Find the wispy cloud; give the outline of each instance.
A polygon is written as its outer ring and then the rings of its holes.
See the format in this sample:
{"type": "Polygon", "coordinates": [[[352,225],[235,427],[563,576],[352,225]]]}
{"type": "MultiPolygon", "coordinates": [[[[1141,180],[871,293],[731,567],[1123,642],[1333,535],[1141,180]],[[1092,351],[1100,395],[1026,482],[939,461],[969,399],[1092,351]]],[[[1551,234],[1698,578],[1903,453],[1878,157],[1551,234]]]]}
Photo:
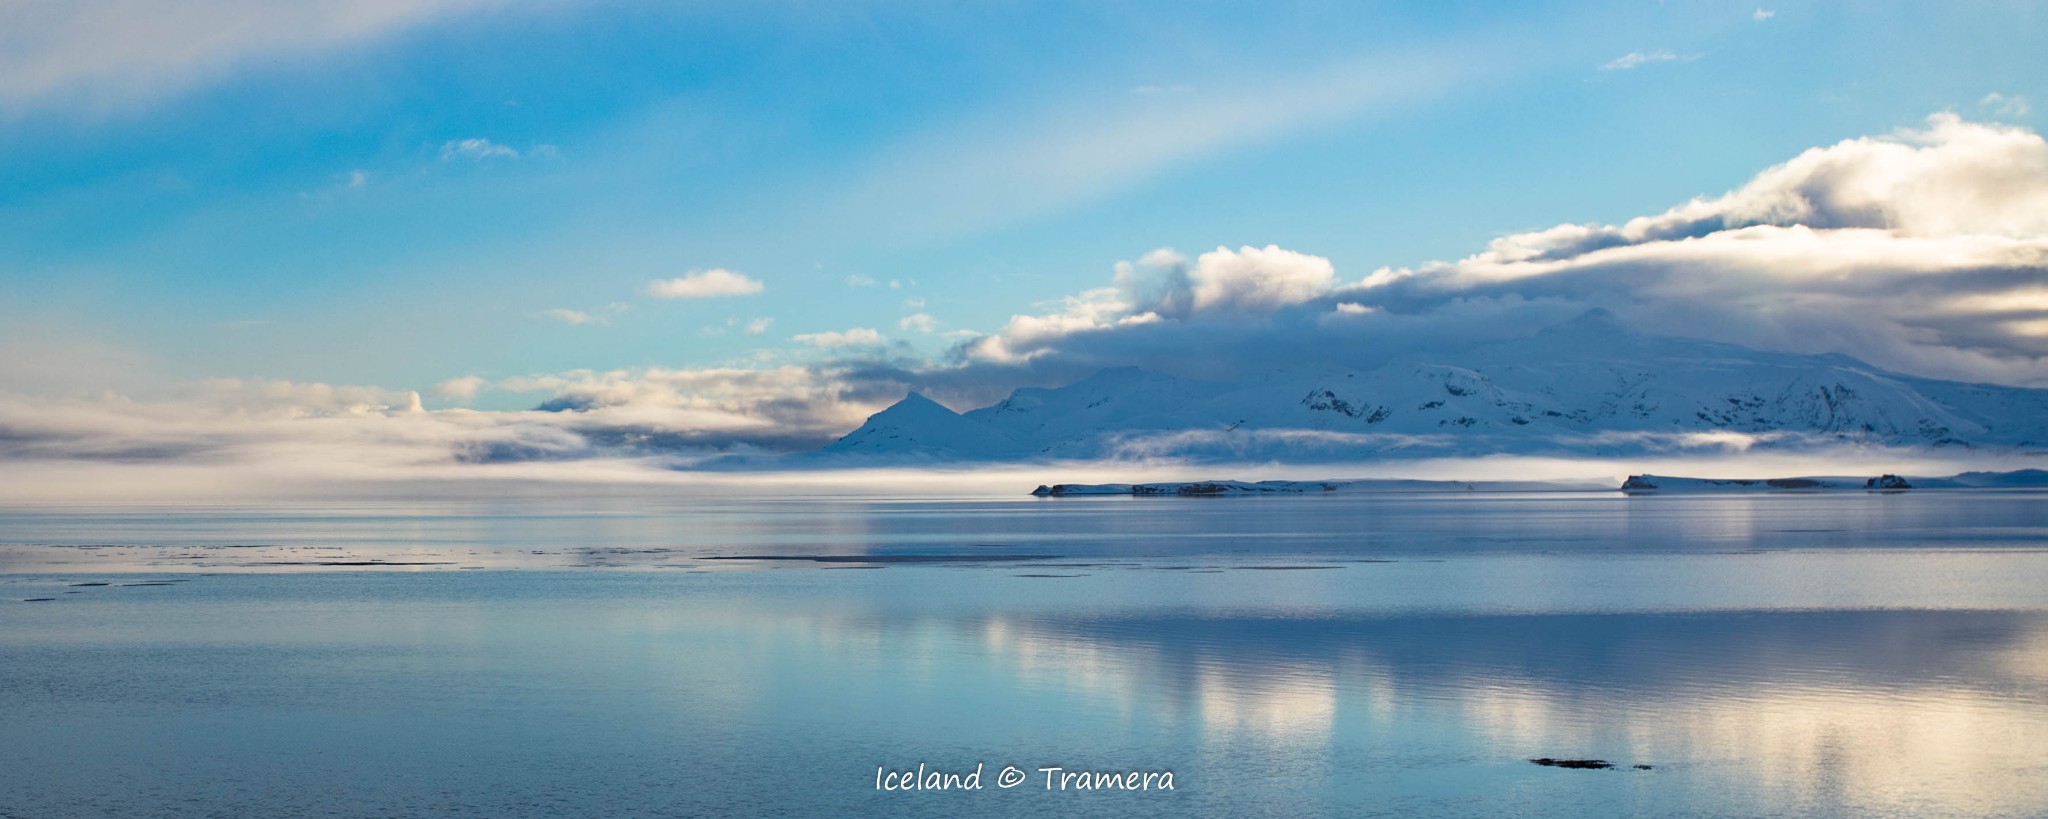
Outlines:
{"type": "Polygon", "coordinates": [[[1752,15],[1752,19],[1757,22],[1764,22],[1769,20],[1776,15],[1775,11],[1757,7],[1752,15]]]}
{"type": "Polygon", "coordinates": [[[793,335],[794,341],[823,349],[837,349],[855,347],[875,346],[883,343],[885,339],[879,332],[871,328],[855,328],[847,330],[793,335]]]}
{"type": "Polygon", "coordinates": [[[848,287],[859,288],[874,287],[879,283],[874,278],[860,274],[850,274],[845,279],[845,283],[848,287]]]}
{"type": "Polygon", "coordinates": [[[1610,71],[1629,70],[1649,64],[1678,61],[1682,58],[1670,50],[1633,51],[1601,65],[1602,70],[1610,71]]]}
{"type": "Polygon", "coordinates": [[[2031,105],[2027,97],[2015,95],[2007,95],[1996,92],[1992,92],[1980,99],[1979,105],[1989,109],[1996,115],[2012,117],[2023,117],[2031,112],[2031,105]]]}
{"type": "Polygon", "coordinates": [[[467,138],[447,141],[440,147],[439,156],[443,162],[461,159],[480,161],[492,159],[517,159],[521,154],[515,149],[480,138],[467,138]]]}
{"type": "Polygon", "coordinates": [[[749,336],[758,336],[766,332],[773,324],[773,318],[761,317],[745,320],[736,317],[725,319],[722,324],[705,326],[699,331],[704,336],[723,336],[735,329],[749,336]]]}
{"type": "Polygon", "coordinates": [[[757,294],[763,291],[764,286],[761,282],[740,273],[721,268],[693,271],[680,277],[650,282],[646,289],[647,294],[657,299],[694,299],[739,296],[757,294]]]}
{"type": "Polygon", "coordinates": [[[920,312],[900,319],[898,323],[900,329],[907,331],[930,334],[935,331],[939,325],[936,319],[927,313],[920,312]]]}
{"type": "Polygon", "coordinates": [[[1378,54],[1301,70],[1229,77],[1175,93],[1120,93],[1063,100],[1054,104],[996,106],[989,114],[945,124],[890,146],[862,169],[843,193],[820,200],[818,221],[843,220],[843,214],[888,214],[887,219],[856,226],[866,234],[913,239],[955,235],[1096,201],[1139,184],[1180,165],[1308,129],[1390,113],[1514,71],[1528,71],[1539,49],[1505,47],[1499,38],[1475,39],[1378,54]]]}
{"type": "Polygon", "coordinates": [[[607,322],[603,316],[595,316],[582,311],[564,308],[553,308],[535,313],[534,317],[557,321],[570,325],[602,324],[607,322]]]}
{"type": "Polygon", "coordinates": [[[0,2],[0,113],[33,105],[75,107],[100,111],[158,100],[204,83],[255,60],[316,55],[367,43],[427,24],[503,4],[503,0],[333,0],[329,2],[248,2],[244,0],[194,0],[172,3],[125,0],[65,0],[61,2],[0,2]]]}

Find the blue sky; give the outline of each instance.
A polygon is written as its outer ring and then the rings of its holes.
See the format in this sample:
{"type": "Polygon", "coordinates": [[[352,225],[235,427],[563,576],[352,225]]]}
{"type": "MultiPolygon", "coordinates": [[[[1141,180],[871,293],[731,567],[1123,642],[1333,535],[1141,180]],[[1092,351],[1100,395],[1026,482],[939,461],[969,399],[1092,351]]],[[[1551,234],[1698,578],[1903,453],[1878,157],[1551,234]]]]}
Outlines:
{"type": "MultiPolygon", "coordinates": [[[[1760,170],[1819,145],[1916,126],[1936,111],[2032,129],[2048,96],[2043,13],[2030,4],[1434,3],[755,3],[451,2],[414,8],[360,0],[282,15],[223,0],[169,12],[111,3],[28,4],[1,36],[0,150],[0,317],[17,390],[140,389],[207,378],[274,379],[420,390],[466,375],[490,380],[584,369],[770,367],[836,355],[818,334],[871,328],[903,355],[942,359],[951,345],[1108,281],[1116,265],[1154,250],[1274,245],[1330,260],[1343,279],[1475,254],[1497,237],[1568,223],[1617,223],[1741,186],[1760,170]],[[654,299],[648,284],[716,268],[760,282],[758,294],[654,299]]],[[[480,407],[529,407],[547,395],[496,388],[471,399],[480,407]]]]}

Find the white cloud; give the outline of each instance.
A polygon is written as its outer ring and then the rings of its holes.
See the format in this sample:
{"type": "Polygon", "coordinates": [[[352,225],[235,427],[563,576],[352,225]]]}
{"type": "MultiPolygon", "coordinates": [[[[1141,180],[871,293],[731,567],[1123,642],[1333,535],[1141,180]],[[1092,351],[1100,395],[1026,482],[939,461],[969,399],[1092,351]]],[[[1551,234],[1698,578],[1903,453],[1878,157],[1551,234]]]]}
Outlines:
{"type": "Polygon", "coordinates": [[[571,325],[599,324],[606,323],[606,319],[600,316],[594,316],[586,312],[565,308],[553,308],[533,314],[537,318],[542,318],[557,321],[571,325]]]}
{"type": "Polygon", "coordinates": [[[1645,52],[1641,51],[1632,52],[1616,58],[1602,65],[1602,70],[1612,71],[1633,69],[1646,64],[1676,61],[1680,59],[1678,55],[1668,50],[1654,50],[1645,52]]]}
{"type": "Polygon", "coordinates": [[[729,331],[736,329],[750,336],[757,336],[766,332],[773,324],[773,318],[759,317],[744,321],[737,317],[733,317],[725,320],[722,325],[713,325],[702,328],[701,333],[707,336],[715,336],[724,335],[729,331]]]}
{"type": "Polygon", "coordinates": [[[851,274],[846,277],[845,282],[848,287],[860,288],[877,286],[878,282],[874,279],[868,276],[859,274],[851,274]]]}
{"type": "Polygon", "coordinates": [[[903,318],[898,322],[900,330],[929,334],[935,331],[939,325],[937,321],[929,314],[920,312],[903,318]]]}
{"type": "Polygon", "coordinates": [[[442,381],[429,391],[438,398],[463,403],[471,402],[482,392],[489,388],[491,382],[479,376],[471,375],[442,381]]]}
{"type": "Polygon", "coordinates": [[[2031,106],[2027,97],[2015,95],[2010,96],[1995,92],[1991,92],[1980,99],[1979,105],[1992,110],[1995,115],[2013,117],[2023,117],[2031,112],[2031,106]]]}
{"type": "Polygon", "coordinates": [[[1235,251],[1220,247],[1199,257],[1189,277],[1192,283],[1192,308],[1196,310],[1258,312],[1304,302],[1321,295],[1331,287],[1335,279],[1334,268],[1327,259],[1286,250],[1269,244],[1264,248],[1243,247],[1235,251]]]}
{"type": "Polygon", "coordinates": [[[691,272],[681,277],[650,282],[646,289],[649,296],[661,299],[692,299],[750,295],[762,292],[763,286],[761,282],[736,272],[719,268],[691,272]]]}
{"type": "Polygon", "coordinates": [[[369,180],[370,175],[367,171],[360,169],[350,170],[346,178],[345,187],[351,190],[362,190],[366,188],[369,180]]]}
{"type": "Polygon", "coordinates": [[[1773,10],[1767,10],[1758,6],[1752,14],[1752,19],[1757,22],[1764,22],[1773,18],[1777,13],[1773,10]]]}
{"type": "Polygon", "coordinates": [[[794,341],[823,349],[837,349],[880,345],[885,339],[879,332],[871,328],[855,328],[844,331],[833,331],[794,335],[794,341]]]}
{"type": "Polygon", "coordinates": [[[2048,143],[2028,129],[1965,122],[1952,114],[1937,114],[1924,127],[1812,149],[1760,173],[1739,189],[1617,225],[1571,224],[1499,238],[1482,252],[1458,261],[1379,270],[1337,286],[1328,260],[1273,247],[1213,251],[1192,263],[1166,250],[1118,266],[1114,285],[1067,297],[1047,312],[1014,316],[999,332],[967,343],[962,352],[970,363],[1085,373],[1094,367],[1136,364],[1169,370],[1195,366],[1217,373],[1255,371],[1262,359],[1311,357],[1351,363],[1408,349],[1501,339],[1600,305],[1644,331],[1701,337],[1790,352],[1844,352],[1889,368],[1932,377],[2026,384],[2048,384],[2048,311],[2030,297],[2048,277],[2048,143]]]}
{"type": "Polygon", "coordinates": [[[442,145],[439,152],[439,158],[443,161],[462,159],[481,161],[492,159],[516,159],[521,156],[515,149],[480,138],[467,138],[456,140],[449,140],[442,145]]]}

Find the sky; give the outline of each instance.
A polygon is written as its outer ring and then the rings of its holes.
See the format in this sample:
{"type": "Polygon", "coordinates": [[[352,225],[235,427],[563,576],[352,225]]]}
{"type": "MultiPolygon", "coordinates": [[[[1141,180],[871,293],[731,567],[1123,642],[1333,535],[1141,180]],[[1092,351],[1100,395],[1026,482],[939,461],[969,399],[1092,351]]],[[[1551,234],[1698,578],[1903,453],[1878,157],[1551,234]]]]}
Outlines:
{"type": "Polygon", "coordinates": [[[1843,352],[1912,375],[2048,387],[2048,55],[2048,13],[2027,2],[1899,3],[975,3],[348,0],[302,5],[240,0],[9,0],[0,3],[0,432],[17,457],[188,457],[272,423],[425,413],[359,436],[494,450],[490,436],[537,424],[511,447],[571,446],[594,435],[664,434],[705,446],[810,447],[916,387],[962,410],[1021,386],[1067,383],[1102,365],[1186,366],[1158,352],[1191,339],[1215,346],[1225,372],[1327,341],[1331,321],[1292,321],[1305,307],[1366,322],[1333,336],[1361,358],[1524,333],[1597,305],[1640,327],[1797,352],[1843,352]]]}

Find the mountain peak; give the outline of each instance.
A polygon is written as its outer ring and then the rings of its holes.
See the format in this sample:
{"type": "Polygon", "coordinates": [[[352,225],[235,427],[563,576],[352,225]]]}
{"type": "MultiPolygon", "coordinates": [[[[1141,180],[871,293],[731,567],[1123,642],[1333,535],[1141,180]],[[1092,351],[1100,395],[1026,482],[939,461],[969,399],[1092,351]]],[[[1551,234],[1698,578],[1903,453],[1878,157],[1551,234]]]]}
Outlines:
{"type": "Polygon", "coordinates": [[[948,412],[952,411],[917,390],[911,390],[901,399],[884,412],[900,407],[912,407],[928,405],[944,409],[948,412]]]}
{"type": "Polygon", "coordinates": [[[992,457],[1010,453],[1016,446],[1007,436],[972,418],[965,417],[913,389],[902,399],[868,418],[862,426],[826,447],[827,451],[856,451],[955,457],[992,457]]]}

